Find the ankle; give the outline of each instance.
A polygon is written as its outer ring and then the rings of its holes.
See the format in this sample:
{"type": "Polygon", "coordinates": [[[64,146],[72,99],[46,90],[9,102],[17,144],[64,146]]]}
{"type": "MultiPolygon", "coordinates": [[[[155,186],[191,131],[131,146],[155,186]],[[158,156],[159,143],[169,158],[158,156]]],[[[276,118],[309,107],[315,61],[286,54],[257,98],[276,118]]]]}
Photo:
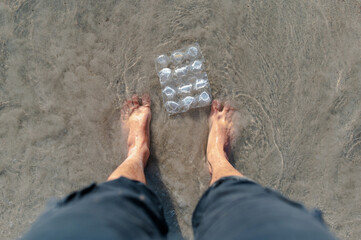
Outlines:
{"type": "Polygon", "coordinates": [[[213,161],[211,160],[216,159],[218,162],[220,159],[224,159],[228,161],[227,159],[227,155],[223,144],[208,144],[207,147],[207,157],[209,161],[213,161]]]}

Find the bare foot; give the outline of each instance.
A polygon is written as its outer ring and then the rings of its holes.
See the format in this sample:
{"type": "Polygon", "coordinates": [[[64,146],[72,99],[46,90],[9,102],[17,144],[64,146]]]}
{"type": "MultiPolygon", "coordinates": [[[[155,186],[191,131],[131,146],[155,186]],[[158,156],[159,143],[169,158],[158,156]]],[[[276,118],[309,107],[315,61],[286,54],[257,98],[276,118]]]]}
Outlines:
{"type": "Polygon", "coordinates": [[[143,167],[145,167],[147,160],[149,156],[149,147],[150,137],[149,126],[151,118],[150,102],[150,98],[148,94],[144,94],[141,99],[141,102],[137,95],[133,95],[132,98],[124,102],[123,107],[121,110],[121,118],[123,130],[128,134],[127,147],[128,145],[128,158],[135,154],[144,154],[142,158],[143,163],[143,167]]]}
{"type": "Polygon", "coordinates": [[[140,103],[138,95],[133,95],[131,100],[126,100],[121,111],[121,116],[122,128],[128,135],[127,143],[128,149],[128,156],[110,175],[107,180],[108,181],[114,180],[120,177],[123,177],[141,182],[146,184],[144,169],[147,163],[149,155],[149,149],[150,139],[149,126],[151,118],[150,102],[150,98],[148,94],[144,94],[140,103]]]}
{"type": "Polygon", "coordinates": [[[233,135],[233,117],[235,110],[231,107],[229,102],[226,102],[223,107],[222,104],[219,100],[214,100],[212,103],[211,112],[209,120],[209,127],[210,129],[208,138],[207,151],[207,156],[209,171],[212,176],[211,184],[215,181],[224,176],[228,176],[235,175],[242,176],[229,162],[227,157],[226,148],[229,147],[230,142],[233,135]]]}

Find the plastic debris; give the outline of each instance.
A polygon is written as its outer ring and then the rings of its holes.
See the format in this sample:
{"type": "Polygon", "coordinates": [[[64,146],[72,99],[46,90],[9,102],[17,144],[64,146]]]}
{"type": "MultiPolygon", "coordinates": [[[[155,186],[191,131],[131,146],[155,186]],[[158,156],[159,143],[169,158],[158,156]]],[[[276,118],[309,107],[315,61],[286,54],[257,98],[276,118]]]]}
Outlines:
{"type": "Polygon", "coordinates": [[[168,54],[162,54],[155,59],[156,67],[161,85],[163,96],[163,100],[166,111],[170,114],[175,114],[185,112],[193,108],[209,106],[212,100],[210,87],[207,75],[204,69],[204,60],[198,42],[189,46],[172,52],[168,54]]]}

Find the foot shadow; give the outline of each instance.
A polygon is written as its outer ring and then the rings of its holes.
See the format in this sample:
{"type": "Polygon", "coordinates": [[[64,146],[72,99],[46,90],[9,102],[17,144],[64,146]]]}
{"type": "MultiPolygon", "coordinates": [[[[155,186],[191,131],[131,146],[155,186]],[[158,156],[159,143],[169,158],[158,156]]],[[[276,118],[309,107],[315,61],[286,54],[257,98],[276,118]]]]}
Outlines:
{"type": "Polygon", "coordinates": [[[151,154],[149,158],[147,166],[145,172],[148,187],[153,190],[160,199],[162,203],[164,211],[165,218],[168,225],[169,230],[168,235],[168,239],[175,239],[180,240],[184,239],[184,238],[180,229],[175,210],[169,193],[167,189],[163,183],[161,179],[161,175],[159,167],[159,163],[157,158],[151,154]]]}
{"type": "Polygon", "coordinates": [[[234,143],[233,142],[231,147],[231,145],[227,145],[225,148],[225,151],[228,157],[228,160],[233,167],[236,168],[236,164],[234,155],[235,149],[232,148],[232,146],[237,145],[234,143]]]}

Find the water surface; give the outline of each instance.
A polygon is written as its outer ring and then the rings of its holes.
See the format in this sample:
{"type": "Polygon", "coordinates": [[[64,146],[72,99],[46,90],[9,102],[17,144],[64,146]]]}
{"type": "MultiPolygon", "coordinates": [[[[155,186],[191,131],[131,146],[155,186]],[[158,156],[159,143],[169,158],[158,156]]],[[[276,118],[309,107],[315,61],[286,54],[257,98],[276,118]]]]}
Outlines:
{"type": "Polygon", "coordinates": [[[0,4],[0,229],[1,239],[13,239],[21,235],[44,209],[47,200],[52,197],[60,197],[93,181],[102,182],[124,158],[125,152],[119,134],[119,107],[124,99],[134,93],[149,92],[153,100],[151,130],[151,156],[147,174],[149,184],[164,201],[172,236],[192,239],[191,214],[209,181],[205,159],[208,108],[169,118],[162,106],[161,92],[153,61],[158,54],[198,42],[201,46],[214,98],[231,99],[240,112],[242,127],[233,149],[233,160],[237,169],[262,184],[273,187],[291,198],[322,209],[329,227],[341,238],[356,240],[360,234],[361,171],[361,101],[361,26],[360,1],[285,1],[279,0],[255,1],[136,1],[3,0],[0,4]]]}

